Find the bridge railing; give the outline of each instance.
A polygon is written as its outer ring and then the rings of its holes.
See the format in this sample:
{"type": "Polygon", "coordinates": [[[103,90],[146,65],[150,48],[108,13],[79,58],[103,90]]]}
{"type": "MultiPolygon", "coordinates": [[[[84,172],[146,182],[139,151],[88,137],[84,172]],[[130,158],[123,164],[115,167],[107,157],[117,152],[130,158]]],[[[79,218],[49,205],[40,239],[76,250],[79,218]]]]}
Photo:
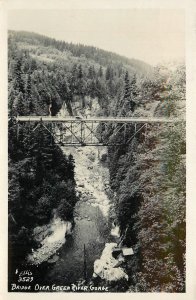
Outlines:
{"type": "Polygon", "coordinates": [[[17,115],[16,120],[22,122],[34,122],[38,121],[47,122],[88,122],[86,123],[95,122],[104,122],[125,123],[171,123],[179,121],[179,119],[169,118],[147,117],[149,118],[137,117],[96,117],[84,118],[76,116],[72,117],[68,117],[44,116],[18,116],[17,115]]]}

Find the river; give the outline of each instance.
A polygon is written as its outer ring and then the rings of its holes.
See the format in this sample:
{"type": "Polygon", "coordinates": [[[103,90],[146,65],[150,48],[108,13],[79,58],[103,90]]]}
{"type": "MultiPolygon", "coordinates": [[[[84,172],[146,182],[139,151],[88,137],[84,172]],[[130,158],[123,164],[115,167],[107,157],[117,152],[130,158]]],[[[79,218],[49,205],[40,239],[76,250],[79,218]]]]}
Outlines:
{"type": "Polygon", "coordinates": [[[59,260],[53,264],[47,265],[47,271],[43,277],[42,276],[42,281],[46,284],[68,285],[72,283],[75,283],[80,280],[84,279],[84,244],[86,249],[86,265],[87,279],[89,280],[92,278],[94,261],[100,257],[105,244],[108,240],[109,232],[106,219],[98,208],[90,207],[86,203],[82,203],[77,206],[77,211],[79,211],[82,217],[86,215],[90,216],[91,220],[92,221],[88,221],[85,217],[80,220],[77,220],[73,229],[73,233],[67,239],[65,243],[58,252],[59,256],[59,260]]]}
{"type": "MultiPolygon", "coordinates": [[[[106,243],[112,241],[111,233],[111,225],[109,221],[109,213],[110,203],[106,191],[109,188],[108,183],[109,173],[107,167],[103,166],[99,158],[106,149],[94,147],[87,147],[75,148],[71,147],[62,149],[66,155],[72,153],[75,163],[75,171],[76,189],[79,196],[79,200],[76,205],[74,211],[74,223],[71,234],[64,241],[56,252],[58,260],[52,263],[45,262],[39,265],[36,272],[39,279],[37,282],[44,284],[68,285],[84,279],[84,244],[85,248],[86,269],[87,281],[91,280],[93,273],[95,260],[100,258],[106,243]]],[[[53,235],[45,243],[48,248],[52,248],[52,244],[53,240],[62,239],[64,232],[64,223],[58,223],[54,229],[53,235]]]]}

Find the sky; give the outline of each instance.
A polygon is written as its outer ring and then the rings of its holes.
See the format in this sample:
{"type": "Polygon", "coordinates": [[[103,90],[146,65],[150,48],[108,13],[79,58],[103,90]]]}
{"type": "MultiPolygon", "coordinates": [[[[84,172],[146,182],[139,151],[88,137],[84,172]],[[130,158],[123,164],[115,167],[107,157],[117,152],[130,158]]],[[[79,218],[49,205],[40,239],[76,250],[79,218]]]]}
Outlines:
{"type": "Polygon", "coordinates": [[[132,58],[139,59],[153,65],[165,61],[184,59],[185,55],[185,17],[182,10],[170,9],[100,9],[93,10],[81,9],[47,10],[10,10],[8,16],[8,29],[29,31],[39,33],[60,40],[94,46],[132,58]]]}

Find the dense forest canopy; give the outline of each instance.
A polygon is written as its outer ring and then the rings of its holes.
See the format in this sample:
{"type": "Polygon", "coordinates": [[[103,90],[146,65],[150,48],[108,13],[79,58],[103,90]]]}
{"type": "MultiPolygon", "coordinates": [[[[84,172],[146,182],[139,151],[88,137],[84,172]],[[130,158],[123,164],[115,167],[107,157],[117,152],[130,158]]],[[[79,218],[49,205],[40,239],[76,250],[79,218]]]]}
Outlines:
{"type": "MultiPolygon", "coordinates": [[[[134,248],[135,255],[125,267],[130,279],[129,291],[151,292],[155,291],[176,292],[185,292],[185,130],[185,125],[183,120],[185,113],[185,67],[183,63],[152,67],[142,62],[117,55],[97,48],[58,41],[34,33],[10,31],[9,36],[9,116],[22,115],[49,115],[49,107],[51,106],[52,115],[56,115],[65,103],[68,111],[72,116],[74,104],[79,103],[78,110],[81,112],[97,103],[96,115],[129,116],[145,117],[154,116],[178,118],[178,122],[171,125],[150,125],[135,136],[129,145],[108,148],[108,163],[110,174],[110,184],[114,194],[112,200],[114,205],[110,215],[119,225],[126,245],[134,248]]],[[[70,219],[73,212],[67,202],[73,207],[76,201],[74,186],[74,165],[72,157],[65,157],[48,134],[39,130],[28,136],[28,129],[21,127],[18,133],[11,122],[9,129],[9,210],[12,248],[25,243],[31,245],[31,226],[45,223],[50,219],[52,210],[56,208],[61,218],[70,219]]],[[[111,141],[121,143],[124,132],[120,131],[114,135],[112,126],[103,132],[111,141]]],[[[131,130],[125,134],[128,140],[134,135],[131,130]]]]}
{"type": "Polygon", "coordinates": [[[85,106],[84,96],[98,99],[101,109],[100,113],[111,114],[115,108],[113,106],[114,102],[120,101],[123,95],[123,86],[125,74],[128,70],[131,76],[137,72],[139,77],[152,74],[152,68],[148,65],[140,61],[127,59],[118,55],[102,50],[87,46],[70,44],[31,33],[10,32],[9,39],[9,81],[11,84],[9,91],[9,108],[12,114],[36,114],[41,115],[48,114],[48,105],[52,103],[52,114],[56,114],[61,107],[63,102],[65,102],[71,114],[71,103],[76,96],[80,97],[82,106],[85,106]]]}

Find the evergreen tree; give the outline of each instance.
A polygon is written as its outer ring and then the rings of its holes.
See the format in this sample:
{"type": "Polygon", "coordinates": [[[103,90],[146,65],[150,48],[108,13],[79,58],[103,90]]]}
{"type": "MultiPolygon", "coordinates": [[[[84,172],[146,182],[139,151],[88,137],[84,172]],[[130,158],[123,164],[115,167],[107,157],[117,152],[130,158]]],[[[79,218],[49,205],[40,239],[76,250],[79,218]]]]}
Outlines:
{"type": "Polygon", "coordinates": [[[88,78],[91,79],[95,78],[96,74],[95,69],[93,65],[90,65],[88,69],[88,78]]]}
{"type": "Polygon", "coordinates": [[[22,54],[19,54],[19,55],[16,60],[15,68],[14,73],[15,71],[15,76],[18,87],[18,90],[22,93],[24,93],[24,84],[22,76],[23,71],[22,70],[22,54]]]}
{"type": "Polygon", "coordinates": [[[29,98],[30,98],[31,92],[31,77],[29,73],[27,75],[25,87],[25,96],[27,102],[29,98]]]}
{"type": "Polygon", "coordinates": [[[111,66],[109,66],[111,65],[107,66],[105,76],[106,80],[112,80],[113,78],[113,70],[111,66]]]}
{"type": "Polygon", "coordinates": [[[98,72],[98,76],[100,77],[103,77],[103,69],[101,65],[98,72]]]}
{"type": "Polygon", "coordinates": [[[136,104],[134,100],[134,96],[136,92],[135,87],[135,79],[133,79],[133,88],[131,85],[129,80],[129,76],[128,71],[126,71],[124,81],[124,92],[122,102],[123,107],[121,113],[122,115],[126,115],[129,111],[133,112],[136,104]]]}
{"type": "Polygon", "coordinates": [[[79,80],[83,78],[83,73],[81,63],[78,68],[78,78],[79,80]]]}
{"type": "Polygon", "coordinates": [[[27,109],[26,103],[22,93],[20,92],[16,98],[16,104],[15,102],[17,114],[21,116],[26,115],[27,109]]]}

